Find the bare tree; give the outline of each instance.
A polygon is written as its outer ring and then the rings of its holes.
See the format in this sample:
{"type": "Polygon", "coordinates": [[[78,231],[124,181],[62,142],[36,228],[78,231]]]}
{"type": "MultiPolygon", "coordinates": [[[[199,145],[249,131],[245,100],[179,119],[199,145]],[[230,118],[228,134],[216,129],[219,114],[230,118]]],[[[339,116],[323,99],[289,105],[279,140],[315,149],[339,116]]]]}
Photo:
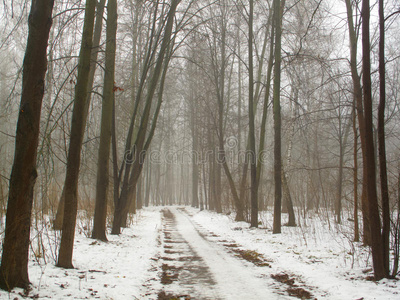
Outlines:
{"type": "MultiPolygon", "coordinates": [[[[162,100],[162,92],[169,61],[172,53],[171,39],[176,9],[181,0],[173,0],[168,11],[165,24],[164,33],[155,65],[151,72],[146,96],[145,103],[135,141],[132,148],[130,154],[131,161],[124,162],[133,165],[129,167],[130,172],[128,172],[128,165],[126,165],[125,176],[119,199],[114,199],[115,203],[114,222],[113,220],[112,234],[119,234],[122,225],[127,216],[129,204],[129,197],[135,189],[138,180],[142,170],[145,157],[153,136],[159,113],[162,100]],[[157,103],[157,107],[152,119],[152,126],[149,134],[147,136],[147,128],[151,119],[150,115],[153,97],[160,81],[159,89],[160,93],[157,103]]],[[[135,110],[132,118],[131,129],[135,121],[137,108],[142,92],[138,92],[135,105],[135,110]]],[[[129,139],[132,134],[132,131],[128,137],[129,139]]],[[[155,52],[151,54],[156,55],[155,52]]]]}
{"type": "MultiPolygon", "coordinates": [[[[90,68],[88,84],[88,89],[91,90],[93,86],[94,82],[96,68],[98,57],[100,50],[100,41],[102,32],[103,18],[105,4],[106,0],[100,0],[96,5],[96,20],[94,28],[93,39],[93,50],[91,53],[90,68]]],[[[65,186],[64,184],[57,210],[56,216],[53,222],[54,229],[58,230],[62,229],[64,213],[65,193],[65,186]]],[[[86,102],[85,115],[85,119],[87,118],[91,97],[91,93],[88,93],[86,102]]]]}
{"type": "Polygon", "coordinates": [[[363,80],[365,131],[365,157],[364,166],[367,176],[366,181],[367,187],[366,187],[368,206],[368,212],[373,263],[375,280],[379,280],[388,276],[388,270],[385,269],[384,258],[384,254],[382,245],[381,224],[379,213],[377,194],[376,173],[373,130],[372,107],[371,74],[370,51],[370,35],[369,31],[370,15],[370,11],[369,0],[362,0],[362,26],[363,80]]]}
{"type": "Polygon", "coordinates": [[[42,101],[44,94],[44,87],[47,64],[47,49],[50,29],[52,24],[52,13],[54,2],[49,0],[32,1],[29,19],[29,31],[23,66],[22,91],[16,135],[14,161],[11,174],[8,203],[6,217],[6,226],[0,270],[0,288],[10,290],[16,287],[27,288],[29,284],[28,269],[28,261],[30,238],[31,217],[34,187],[37,175],[36,163],[42,101]]]}
{"type": "Polygon", "coordinates": [[[78,182],[81,157],[81,152],[85,123],[86,123],[88,87],[91,54],[96,2],[95,0],[88,0],[86,3],[84,23],[81,46],[79,57],[77,82],[75,88],[75,93],[74,104],[71,127],[71,132],[67,163],[67,168],[65,182],[65,195],[64,216],[62,230],[62,234],[58,259],[57,266],[65,268],[73,268],[72,259],[78,203],[78,182]]]}
{"type": "Polygon", "coordinates": [[[100,139],[97,176],[96,191],[96,200],[92,238],[107,241],[106,232],[107,204],[107,195],[109,179],[109,168],[110,148],[111,136],[112,118],[115,93],[118,89],[115,85],[114,77],[115,69],[116,38],[117,28],[117,0],[108,0],[107,11],[107,26],[106,39],[105,68],[102,111],[100,139]]]}
{"type": "Polygon", "coordinates": [[[254,6],[253,0],[249,0],[249,34],[248,38],[249,64],[249,97],[248,101],[249,111],[249,128],[250,160],[251,188],[251,227],[258,227],[258,193],[257,170],[256,152],[255,133],[255,129],[254,102],[254,88],[253,59],[253,28],[254,6]]]}
{"type": "Polygon", "coordinates": [[[389,189],[388,186],[386,153],[385,136],[385,113],[386,97],[385,52],[385,28],[384,5],[384,0],[379,0],[379,82],[380,86],[379,91],[378,122],[378,143],[380,175],[382,210],[382,232],[383,254],[384,265],[386,276],[389,276],[389,269],[390,225],[389,189]]]}
{"type": "Polygon", "coordinates": [[[273,4],[275,33],[275,54],[274,77],[273,100],[274,126],[274,173],[275,189],[274,212],[273,233],[281,233],[281,216],[282,182],[282,175],[281,140],[281,119],[280,96],[281,72],[281,51],[282,17],[281,0],[274,0],[273,4]]]}

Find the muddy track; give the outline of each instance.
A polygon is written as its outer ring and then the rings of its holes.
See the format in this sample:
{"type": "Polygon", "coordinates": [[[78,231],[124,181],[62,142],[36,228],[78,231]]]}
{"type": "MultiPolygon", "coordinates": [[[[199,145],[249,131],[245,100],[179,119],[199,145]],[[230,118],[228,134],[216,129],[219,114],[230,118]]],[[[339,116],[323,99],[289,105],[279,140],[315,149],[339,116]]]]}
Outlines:
{"type": "Polygon", "coordinates": [[[204,261],[196,252],[193,248],[181,234],[178,230],[174,214],[168,209],[163,209],[163,247],[161,259],[161,283],[164,285],[162,291],[159,292],[158,299],[219,299],[213,288],[216,284],[210,271],[204,261]]]}
{"type": "Polygon", "coordinates": [[[255,251],[244,249],[233,241],[229,241],[206,229],[200,224],[193,221],[191,213],[182,208],[165,208],[162,212],[162,230],[160,238],[160,254],[158,258],[158,265],[160,280],[162,287],[157,293],[157,299],[161,300],[184,299],[209,299],[250,300],[297,299],[315,299],[309,289],[295,275],[279,274],[273,274],[270,267],[274,262],[255,251]]]}

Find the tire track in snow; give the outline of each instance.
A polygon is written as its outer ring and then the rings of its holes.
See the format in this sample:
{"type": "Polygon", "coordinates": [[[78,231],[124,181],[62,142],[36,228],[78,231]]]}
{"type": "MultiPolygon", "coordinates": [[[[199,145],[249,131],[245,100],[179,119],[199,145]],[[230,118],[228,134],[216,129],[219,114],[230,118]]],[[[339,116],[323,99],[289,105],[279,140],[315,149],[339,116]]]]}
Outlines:
{"type": "Polygon", "coordinates": [[[251,267],[239,259],[230,255],[224,247],[206,238],[197,227],[189,216],[178,209],[170,208],[165,211],[164,243],[163,271],[162,282],[164,279],[164,295],[177,295],[187,299],[221,299],[238,300],[287,299],[292,298],[275,294],[272,287],[265,279],[256,275],[251,267]]]}
{"type": "Polygon", "coordinates": [[[158,299],[214,299],[221,299],[218,295],[214,288],[215,284],[213,277],[203,259],[187,241],[178,229],[178,225],[174,214],[168,209],[163,209],[163,229],[164,237],[163,244],[164,252],[161,258],[162,263],[161,267],[162,271],[161,278],[161,282],[164,286],[162,291],[158,295],[158,299]]]}

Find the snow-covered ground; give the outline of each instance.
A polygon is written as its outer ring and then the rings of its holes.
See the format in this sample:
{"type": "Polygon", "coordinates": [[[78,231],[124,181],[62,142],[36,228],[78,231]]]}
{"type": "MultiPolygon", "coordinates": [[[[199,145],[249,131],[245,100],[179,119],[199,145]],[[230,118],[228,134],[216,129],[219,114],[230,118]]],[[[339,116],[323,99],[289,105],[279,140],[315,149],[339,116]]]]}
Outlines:
{"type": "MultiPolygon", "coordinates": [[[[45,265],[42,260],[39,265],[33,254],[29,264],[29,274],[33,289],[29,293],[29,297],[36,297],[40,299],[116,299],[141,299],[140,292],[142,285],[149,275],[152,259],[158,252],[157,243],[160,227],[160,217],[159,208],[142,210],[135,216],[131,228],[125,228],[120,236],[108,235],[109,242],[100,242],[87,237],[84,232],[77,227],[73,257],[73,262],[75,269],[61,269],[54,266],[54,261],[50,261],[45,265]]],[[[24,299],[24,290],[16,289],[11,294],[0,290],[0,299],[24,299]]]]}
{"type": "MultiPolygon", "coordinates": [[[[272,217],[270,213],[262,213],[260,219],[262,224],[259,229],[249,228],[249,224],[242,222],[234,222],[233,217],[186,207],[185,209],[169,208],[174,216],[174,225],[167,225],[160,208],[147,208],[139,211],[134,218],[131,228],[124,229],[120,236],[108,235],[109,243],[99,242],[86,237],[84,230],[77,229],[74,253],[74,265],[76,269],[66,270],[55,267],[51,257],[54,250],[48,249],[47,263],[32,253],[29,265],[29,272],[33,288],[26,297],[46,299],[157,299],[158,292],[165,290],[167,294],[179,294],[185,291],[187,282],[177,282],[167,285],[161,283],[162,272],[161,267],[168,259],[170,264],[175,264],[181,269],[188,265],[186,260],[174,262],[174,258],[179,258],[181,251],[192,251],[196,261],[195,266],[202,266],[211,280],[201,283],[201,273],[198,277],[200,289],[212,289],[216,299],[288,299],[288,287],[293,284],[310,292],[315,299],[400,299],[400,285],[398,281],[386,279],[378,282],[368,280],[371,259],[368,250],[357,243],[351,242],[351,222],[340,226],[330,224],[316,216],[303,220],[301,226],[293,228],[283,227],[282,234],[274,235],[271,232],[272,217]],[[241,250],[260,255],[266,263],[259,267],[236,256],[241,250]],[[181,243],[166,245],[167,234],[176,239],[185,240],[185,244],[181,243]],[[289,280],[282,283],[274,279],[284,274],[289,280]]],[[[16,289],[10,293],[0,291],[0,299],[21,299],[26,298],[22,289],[16,289]]],[[[200,296],[192,295],[194,299],[206,299],[200,296]]],[[[32,249],[37,249],[33,240],[32,249]]],[[[214,299],[212,295],[206,298],[214,299]]]]}
{"type": "Polygon", "coordinates": [[[194,214],[194,220],[215,234],[240,245],[243,249],[252,250],[263,255],[271,264],[270,274],[288,273],[308,287],[315,298],[322,299],[388,299],[400,299],[400,282],[396,280],[389,280],[385,279],[377,282],[365,279],[370,275],[367,271],[371,270],[371,259],[369,251],[359,243],[352,243],[350,223],[340,226],[333,224],[327,224],[317,216],[306,219],[302,226],[294,227],[282,227],[282,234],[272,234],[272,213],[262,213],[261,220],[265,229],[259,229],[249,228],[249,224],[242,222],[234,222],[231,216],[222,215],[203,211],[198,213],[188,207],[194,214]]]}

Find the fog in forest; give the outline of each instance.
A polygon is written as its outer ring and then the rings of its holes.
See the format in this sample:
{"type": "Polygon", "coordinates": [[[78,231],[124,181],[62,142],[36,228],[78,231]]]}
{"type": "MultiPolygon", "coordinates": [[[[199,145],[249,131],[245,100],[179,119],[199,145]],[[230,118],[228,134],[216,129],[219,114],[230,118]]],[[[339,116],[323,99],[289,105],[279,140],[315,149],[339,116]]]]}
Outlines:
{"type": "MultiPolygon", "coordinates": [[[[398,277],[400,249],[400,124],[399,102],[400,82],[400,7],[397,1],[312,0],[308,1],[282,0],[255,1],[207,0],[88,0],[84,1],[6,0],[0,6],[0,212],[3,251],[1,265],[0,288],[7,290],[29,286],[28,267],[33,255],[39,265],[50,264],[69,269],[73,268],[74,237],[81,235],[100,241],[115,240],[133,225],[141,226],[140,216],[161,216],[160,227],[176,222],[171,231],[184,229],[183,213],[194,219],[199,211],[198,222],[216,219],[225,228],[223,216],[238,224],[231,228],[258,228],[269,233],[289,236],[301,229],[306,245],[311,224],[315,224],[314,232],[345,239],[354,258],[357,249],[370,254],[357,257],[375,280],[398,277]]],[[[214,291],[202,299],[218,299],[224,292],[214,291]]],[[[216,279],[225,275],[210,267],[216,279]]]]}

